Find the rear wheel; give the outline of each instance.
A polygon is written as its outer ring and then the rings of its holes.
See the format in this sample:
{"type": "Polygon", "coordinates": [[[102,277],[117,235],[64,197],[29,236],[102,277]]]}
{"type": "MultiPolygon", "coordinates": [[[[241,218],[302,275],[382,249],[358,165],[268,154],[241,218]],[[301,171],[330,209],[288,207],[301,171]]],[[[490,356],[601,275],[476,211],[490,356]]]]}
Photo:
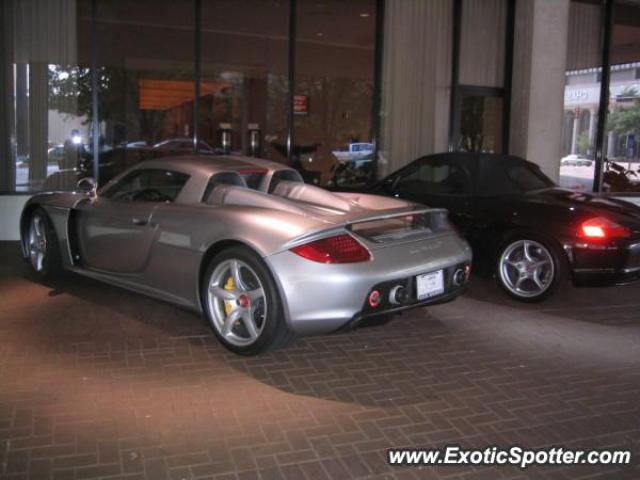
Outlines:
{"type": "Polygon", "coordinates": [[[47,214],[43,209],[38,207],[33,212],[30,218],[27,233],[26,243],[28,255],[28,260],[37,276],[43,279],[52,277],[59,273],[61,269],[61,260],[57,237],[55,231],[47,214]]]}
{"type": "Polygon", "coordinates": [[[545,239],[531,236],[525,236],[517,238],[513,238],[505,242],[499,250],[497,265],[497,279],[500,285],[507,294],[523,302],[536,302],[547,298],[566,277],[567,273],[567,268],[565,260],[553,245],[545,239]]]}
{"type": "Polygon", "coordinates": [[[216,336],[224,346],[235,353],[246,355],[254,355],[271,349],[283,347],[293,341],[294,335],[289,329],[284,318],[280,297],[270,272],[262,260],[250,250],[244,247],[232,247],[215,256],[208,266],[202,287],[203,307],[208,320],[216,336]]]}

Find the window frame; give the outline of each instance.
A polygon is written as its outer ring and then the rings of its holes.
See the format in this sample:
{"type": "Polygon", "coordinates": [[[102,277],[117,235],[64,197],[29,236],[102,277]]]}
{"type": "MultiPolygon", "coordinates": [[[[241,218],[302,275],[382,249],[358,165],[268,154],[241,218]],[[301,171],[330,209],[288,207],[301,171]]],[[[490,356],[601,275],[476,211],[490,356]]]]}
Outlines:
{"type": "MultiPolygon", "coordinates": [[[[437,156],[428,156],[420,158],[409,164],[397,172],[391,182],[391,189],[396,190],[403,175],[408,175],[408,171],[415,168],[419,169],[422,165],[437,162],[440,164],[458,167],[467,176],[466,192],[460,193],[436,193],[426,192],[426,195],[461,198],[473,196],[475,191],[476,176],[474,172],[473,163],[470,163],[468,166],[464,164],[465,162],[455,158],[449,158],[445,156],[435,155],[437,156]]],[[[469,162],[474,162],[470,158],[469,162]]]]}
{"type": "Polygon", "coordinates": [[[176,204],[185,187],[191,178],[191,175],[187,173],[171,169],[154,167],[143,167],[134,169],[117,180],[113,185],[109,185],[107,189],[103,192],[100,192],[100,198],[113,202],[117,202],[125,204],[140,204],[144,203],[151,204],[176,204]],[[170,201],[129,200],[125,200],[112,197],[114,191],[125,182],[137,175],[143,174],[146,172],[157,172],[170,173],[186,177],[183,183],[174,198],[170,201]]]}

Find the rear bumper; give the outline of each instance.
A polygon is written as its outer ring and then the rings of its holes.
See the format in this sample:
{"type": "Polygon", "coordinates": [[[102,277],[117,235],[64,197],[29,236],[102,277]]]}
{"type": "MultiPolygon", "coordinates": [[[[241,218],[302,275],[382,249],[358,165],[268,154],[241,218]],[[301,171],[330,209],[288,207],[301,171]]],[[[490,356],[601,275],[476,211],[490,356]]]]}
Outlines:
{"type": "Polygon", "coordinates": [[[372,250],[372,260],[366,262],[346,264],[322,264],[305,259],[289,251],[285,251],[265,258],[275,277],[283,303],[287,322],[292,330],[301,335],[330,333],[354,322],[358,319],[451,300],[462,292],[452,286],[451,279],[456,267],[471,263],[471,252],[466,242],[456,235],[445,235],[431,240],[393,246],[372,250]],[[368,297],[372,290],[379,288],[383,298],[387,299],[389,286],[401,284],[408,285],[418,275],[444,269],[444,293],[418,303],[415,299],[415,290],[411,290],[412,295],[403,305],[392,305],[387,301],[383,301],[378,308],[371,310],[368,304],[368,297]]]}
{"type": "Polygon", "coordinates": [[[407,310],[446,303],[453,301],[460,295],[466,291],[467,285],[465,284],[456,288],[450,288],[443,294],[425,301],[418,302],[385,308],[378,310],[372,310],[364,309],[358,313],[348,322],[338,329],[338,331],[343,331],[352,329],[372,318],[390,314],[400,313],[407,310]]]}
{"type": "Polygon", "coordinates": [[[579,244],[572,247],[571,253],[574,282],[579,285],[614,285],[627,284],[640,280],[640,239],[631,239],[605,245],[597,245],[579,244]]]}
{"type": "Polygon", "coordinates": [[[578,269],[574,270],[574,283],[580,286],[598,286],[625,285],[640,281],[640,268],[631,268],[629,269],[616,270],[614,269],[578,269]]]}

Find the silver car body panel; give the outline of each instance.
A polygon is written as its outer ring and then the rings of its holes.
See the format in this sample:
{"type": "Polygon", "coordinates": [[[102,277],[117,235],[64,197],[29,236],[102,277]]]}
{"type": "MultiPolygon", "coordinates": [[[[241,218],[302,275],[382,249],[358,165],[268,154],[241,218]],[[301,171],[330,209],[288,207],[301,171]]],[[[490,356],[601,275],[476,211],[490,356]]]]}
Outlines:
{"type": "Polygon", "coordinates": [[[377,283],[427,272],[470,261],[471,252],[467,244],[451,229],[429,235],[378,243],[351,231],[352,226],[361,222],[437,210],[396,199],[363,194],[334,193],[296,182],[280,182],[272,195],[268,193],[273,174],[281,170],[296,171],[277,163],[246,157],[201,157],[196,156],[157,159],[140,163],[110,181],[93,198],[81,192],[51,192],[35,195],[26,204],[21,224],[23,254],[26,258],[24,237],[30,213],[35,206],[45,208],[55,228],[65,268],[80,274],[200,311],[200,290],[201,274],[210,253],[220,246],[233,242],[245,245],[262,257],[273,275],[281,295],[287,322],[298,333],[311,334],[331,331],[350,321],[362,308],[367,292],[377,283]],[[173,203],[127,202],[104,198],[100,195],[133,170],[142,169],[165,169],[188,174],[189,178],[173,203]],[[322,264],[305,259],[289,251],[294,246],[338,233],[348,233],[356,237],[371,253],[371,261],[346,264],[322,264]],[[257,190],[224,184],[215,188],[207,203],[202,202],[210,177],[222,172],[237,172],[249,167],[266,171],[257,190]]]}

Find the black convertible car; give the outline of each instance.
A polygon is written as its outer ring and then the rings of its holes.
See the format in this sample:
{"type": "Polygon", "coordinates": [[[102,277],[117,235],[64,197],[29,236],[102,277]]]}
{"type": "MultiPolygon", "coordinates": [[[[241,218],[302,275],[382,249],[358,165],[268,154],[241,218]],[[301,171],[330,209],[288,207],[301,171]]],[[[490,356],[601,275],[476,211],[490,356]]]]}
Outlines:
{"type": "Polygon", "coordinates": [[[445,153],[422,157],[368,188],[367,192],[404,198],[431,206],[448,208],[450,219],[472,246],[474,254],[474,267],[485,273],[494,273],[500,285],[508,294],[522,301],[539,301],[550,295],[557,285],[570,278],[575,284],[586,285],[624,284],[640,278],[640,208],[625,201],[558,188],[535,164],[514,156],[466,153],[445,153]]]}

